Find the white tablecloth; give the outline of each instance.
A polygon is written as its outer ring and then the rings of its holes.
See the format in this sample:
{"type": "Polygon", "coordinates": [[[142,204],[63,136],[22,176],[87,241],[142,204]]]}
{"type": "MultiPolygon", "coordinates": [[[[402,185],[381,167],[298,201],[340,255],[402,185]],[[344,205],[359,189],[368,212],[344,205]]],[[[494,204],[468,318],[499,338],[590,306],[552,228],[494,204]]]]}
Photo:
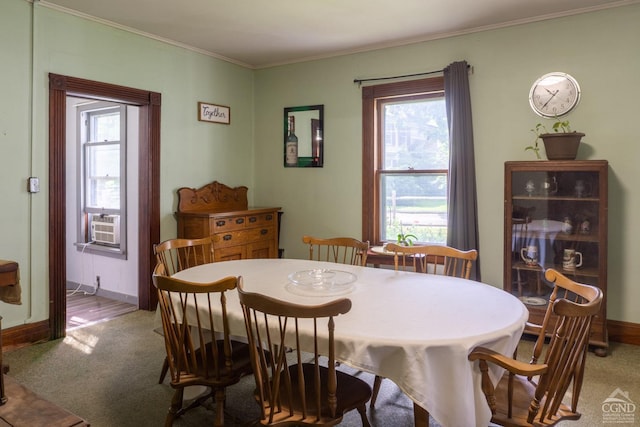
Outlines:
{"type": "MultiPolygon", "coordinates": [[[[247,291],[264,293],[276,298],[293,302],[314,304],[344,296],[352,300],[352,311],[336,318],[336,357],[345,364],[388,378],[396,383],[415,403],[424,408],[444,427],[488,426],[490,413],[480,386],[480,375],[477,367],[466,359],[475,346],[482,345],[507,355],[512,354],[521,336],[528,313],[526,307],[516,298],[500,289],[474,281],[440,276],[303,260],[283,259],[253,259],[206,264],[177,273],[175,277],[196,282],[206,282],[229,276],[242,276],[247,291]],[[357,276],[354,289],[345,295],[326,297],[301,296],[287,291],[288,274],[310,269],[331,269],[351,272],[357,276]]],[[[229,293],[228,304],[231,334],[246,335],[237,293],[229,293]]],[[[497,369],[494,373],[494,382],[502,373],[497,369]]]]}

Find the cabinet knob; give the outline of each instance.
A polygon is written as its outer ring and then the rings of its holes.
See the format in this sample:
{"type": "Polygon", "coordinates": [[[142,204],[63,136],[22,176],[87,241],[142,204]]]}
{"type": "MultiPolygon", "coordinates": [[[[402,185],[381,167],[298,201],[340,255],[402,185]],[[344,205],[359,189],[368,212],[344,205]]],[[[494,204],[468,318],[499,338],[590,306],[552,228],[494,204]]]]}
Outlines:
{"type": "Polygon", "coordinates": [[[243,224],[244,222],[244,218],[240,218],[236,219],[236,224],[243,224]]]}
{"type": "Polygon", "coordinates": [[[224,226],[226,222],[225,220],[218,220],[216,223],[217,226],[224,226]]]}
{"type": "Polygon", "coordinates": [[[230,234],[226,234],[228,235],[224,235],[223,238],[224,241],[228,241],[232,239],[232,235],[230,234]]]}
{"type": "Polygon", "coordinates": [[[257,221],[257,217],[250,217],[249,220],[250,223],[255,223],[257,221]]]}
{"type": "Polygon", "coordinates": [[[271,220],[273,219],[273,215],[272,214],[268,214],[267,216],[266,214],[266,220],[271,220]]]}
{"type": "Polygon", "coordinates": [[[261,232],[260,230],[261,235],[265,235],[269,232],[268,231],[267,229],[261,229],[261,232]]]}

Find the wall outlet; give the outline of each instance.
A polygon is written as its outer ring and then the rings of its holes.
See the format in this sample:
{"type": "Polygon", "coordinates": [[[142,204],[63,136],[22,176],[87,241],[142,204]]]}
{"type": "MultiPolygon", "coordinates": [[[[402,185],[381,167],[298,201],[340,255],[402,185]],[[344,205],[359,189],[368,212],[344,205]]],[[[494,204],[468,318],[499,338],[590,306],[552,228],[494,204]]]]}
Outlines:
{"type": "Polygon", "coordinates": [[[40,189],[39,178],[35,177],[29,177],[28,180],[28,191],[31,193],[36,193],[40,191],[40,189]]]}

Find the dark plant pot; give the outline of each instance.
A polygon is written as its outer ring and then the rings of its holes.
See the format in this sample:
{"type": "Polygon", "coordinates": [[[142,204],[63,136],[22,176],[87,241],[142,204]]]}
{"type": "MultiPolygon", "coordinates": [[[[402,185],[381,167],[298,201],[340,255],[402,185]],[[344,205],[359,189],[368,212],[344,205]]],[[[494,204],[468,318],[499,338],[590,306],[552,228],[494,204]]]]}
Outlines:
{"type": "Polygon", "coordinates": [[[581,139],[586,134],[577,132],[572,132],[570,133],[549,133],[540,135],[540,137],[544,143],[546,155],[548,160],[575,160],[581,139]]]}

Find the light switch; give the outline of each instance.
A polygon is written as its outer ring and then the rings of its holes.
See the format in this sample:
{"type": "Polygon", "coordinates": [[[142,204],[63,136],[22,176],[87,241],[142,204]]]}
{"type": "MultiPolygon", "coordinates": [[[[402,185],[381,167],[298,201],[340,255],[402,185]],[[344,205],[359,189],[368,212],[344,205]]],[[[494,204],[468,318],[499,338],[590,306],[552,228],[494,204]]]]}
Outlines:
{"type": "Polygon", "coordinates": [[[40,191],[39,178],[35,177],[29,177],[28,182],[28,191],[31,193],[36,193],[40,191]]]}

